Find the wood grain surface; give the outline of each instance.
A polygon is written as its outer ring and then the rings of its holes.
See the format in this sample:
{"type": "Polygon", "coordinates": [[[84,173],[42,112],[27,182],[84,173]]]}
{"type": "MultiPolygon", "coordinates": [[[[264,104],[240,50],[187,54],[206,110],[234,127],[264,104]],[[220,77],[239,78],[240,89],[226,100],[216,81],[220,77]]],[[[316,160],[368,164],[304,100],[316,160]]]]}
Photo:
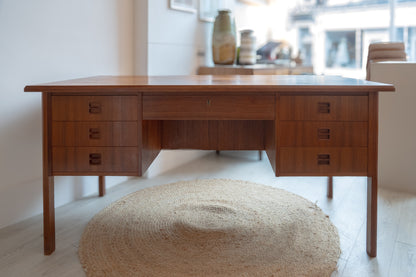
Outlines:
{"type": "Polygon", "coordinates": [[[41,92],[71,93],[88,94],[89,92],[114,93],[127,94],[133,92],[171,92],[186,91],[194,93],[198,91],[207,91],[211,92],[226,91],[229,93],[245,91],[254,92],[305,92],[310,93],[334,91],[341,92],[347,92],[390,91],[394,91],[394,86],[392,85],[356,79],[345,78],[336,76],[294,75],[250,75],[246,76],[234,75],[217,76],[207,75],[197,75],[195,76],[98,76],[78,79],[26,86],[24,90],[27,92],[41,92]]]}

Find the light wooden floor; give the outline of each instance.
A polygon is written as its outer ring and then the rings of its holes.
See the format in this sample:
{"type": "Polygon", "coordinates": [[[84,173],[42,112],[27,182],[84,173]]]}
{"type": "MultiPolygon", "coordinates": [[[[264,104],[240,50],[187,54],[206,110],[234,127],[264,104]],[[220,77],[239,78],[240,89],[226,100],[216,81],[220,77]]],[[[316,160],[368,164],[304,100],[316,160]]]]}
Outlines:
{"type": "Polygon", "coordinates": [[[57,250],[52,256],[43,256],[42,225],[42,216],[37,216],[0,230],[0,276],[33,276],[84,276],[77,254],[77,246],[84,228],[93,215],[112,202],[129,193],[148,187],[183,180],[202,178],[220,178],[241,179],[282,188],[302,196],[318,204],[337,227],[340,233],[342,253],[337,270],[332,276],[351,276],[355,277],[368,276],[416,276],[416,196],[379,189],[378,244],[378,257],[370,259],[365,252],[366,184],[365,177],[340,177],[334,179],[334,200],[326,199],[326,177],[285,177],[275,178],[266,158],[261,161],[257,161],[257,152],[223,152],[218,156],[213,152],[193,162],[152,178],[134,178],[108,190],[106,197],[91,196],[56,209],[57,250]]]}

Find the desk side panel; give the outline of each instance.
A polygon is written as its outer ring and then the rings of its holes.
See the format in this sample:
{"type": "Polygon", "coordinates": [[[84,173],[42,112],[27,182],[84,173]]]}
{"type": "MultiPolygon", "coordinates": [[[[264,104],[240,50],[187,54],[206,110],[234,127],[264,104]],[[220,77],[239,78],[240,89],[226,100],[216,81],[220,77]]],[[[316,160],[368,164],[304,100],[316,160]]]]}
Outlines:
{"type": "Polygon", "coordinates": [[[279,98],[279,94],[276,94],[274,99],[275,109],[275,116],[274,120],[265,121],[265,127],[264,131],[265,137],[264,139],[265,143],[265,147],[266,153],[271,165],[274,172],[276,176],[280,176],[278,171],[279,167],[278,162],[279,162],[278,158],[279,154],[279,98]]]}
{"type": "Polygon", "coordinates": [[[141,163],[141,167],[142,175],[149,168],[152,163],[156,158],[160,152],[162,148],[162,144],[161,140],[162,136],[162,122],[158,120],[142,120],[142,142],[141,159],[142,157],[141,163]]]}

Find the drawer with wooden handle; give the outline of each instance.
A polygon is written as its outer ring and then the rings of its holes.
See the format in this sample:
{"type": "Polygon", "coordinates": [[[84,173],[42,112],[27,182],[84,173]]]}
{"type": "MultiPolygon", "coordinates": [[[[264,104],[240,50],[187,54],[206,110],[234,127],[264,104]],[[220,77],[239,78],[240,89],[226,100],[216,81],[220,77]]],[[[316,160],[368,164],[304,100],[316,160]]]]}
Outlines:
{"type": "Polygon", "coordinates": [[[70,122],[54,121],[52,124],[52,145],[55,146],[138,146],[138,125],[137,121],[111,122],[99,122],[95,121],[89,122],[70,122]]]}
{"type": "Polygon", "coordinates": [[[51,107],[52,111],[52,121],[121,121],[129,120],[133,121],[138,119],[139,100],[137,96],[52,96],[52,103],[51,107]]]}
{"type": "Polygon", "coordinates": [[[349,176],[347,175],[360,176],[367,176],[367,153],[368,151],[366,147],[356,147],[352,148],[346,147],[330,147],[326,148],[314,147],[281,147],[279,153],[279,175],[302,175],[307,176],[326,175],[349,176]]]}
{"type": "Polygon", "coordinates": [[[119,175],[134,176],[138,175],[138,147],[52,147],[52,173],[55,175],[94,175],[98,174],[111,175],[119,175]]]}
{"type": "Polygon", "coordinates": [[[279,120],[297,120],[320,121],[368,121],[368,96],[292,96],[286,95],[280,97],[279,112],[279,120]]]}
{"type": "Polygon", "coordinates": [[[286,147],[293,146],[324,147],[331,146],[362,147],[367,147],[368,135],[368,122],[330,121],[280,121],[280,131],[281,135],[280,140],[280,146],[286,147]]]}
{"type": "Polygon", "coordinates": [[[232,96],[212,95],[190,96],[189,95],[161,96],[143,95],[143,120],[196,120],[200,119],[209,120],[273,120],[275,117],[275,95],[236,95],[232,96]]]}

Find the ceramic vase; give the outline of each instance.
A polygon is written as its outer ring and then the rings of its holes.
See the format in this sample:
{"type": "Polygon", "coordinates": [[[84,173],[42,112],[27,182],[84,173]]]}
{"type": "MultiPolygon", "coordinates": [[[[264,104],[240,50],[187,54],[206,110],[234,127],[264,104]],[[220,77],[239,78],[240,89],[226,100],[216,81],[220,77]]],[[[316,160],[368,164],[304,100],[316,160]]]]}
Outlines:
{"type": "Polygon", "coordinates": [[[239,57],[239,64],[244,65],[252,65],[256,63],[256,39],[254,35],[252,30],[242,30],[244,31],[240,31],[241,35],[241,39],[239,57]]]}
{"type": "Polygon", "coordinates": [[[220,10],[217,15],[215,19],[212,40],[212,53],[214,64],[224,65],[228,65],[233,64],[236,56],[236,39],[235,22],[232,16],[230,10],[220,10]]]}

